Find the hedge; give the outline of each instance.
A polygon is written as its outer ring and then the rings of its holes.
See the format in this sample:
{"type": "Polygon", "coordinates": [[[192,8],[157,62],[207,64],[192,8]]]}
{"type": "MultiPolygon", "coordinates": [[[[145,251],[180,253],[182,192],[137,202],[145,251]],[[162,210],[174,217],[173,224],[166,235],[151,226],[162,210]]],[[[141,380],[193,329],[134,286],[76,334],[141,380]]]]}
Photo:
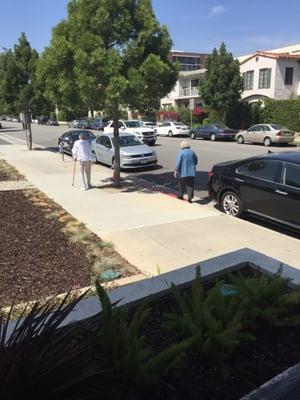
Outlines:
{"type": "Polygon", "coordinates": [[[269,99],[265,101],[265,106],[262,112],[262,122],[267,123],[278,123],[288,128],[297,132],[300,132],[300,99],[290,100],[273,100],[269,99]]]}

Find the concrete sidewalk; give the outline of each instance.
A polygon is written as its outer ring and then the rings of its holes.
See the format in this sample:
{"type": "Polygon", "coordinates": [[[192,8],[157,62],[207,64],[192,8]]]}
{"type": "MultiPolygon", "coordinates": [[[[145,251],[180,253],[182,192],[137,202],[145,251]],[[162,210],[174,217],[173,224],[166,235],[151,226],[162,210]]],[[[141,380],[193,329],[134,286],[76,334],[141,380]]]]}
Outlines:
{"type": "Polygon", "coordinates": [[[109,168],[97,165],[92,168],[92,182],[96,187],[88,191],[81,191],[78,170],[74,188],[72,184],[73,161],[68,157],[62,162],[59,154],[40,149],[29,152],[24,145],[17,141],[3,137],[2,139],[12,141],[14,145],[0,144],[0,157],[5,159],[22,173],[32,183],[103,239],[112,241],[120,254],[142,271],[151,274],[167,271],[246,247],[256,250],[300,269],[300,251],[299,240],[242,220],[231,218],[217,211],[211,203],[207,205],[193,204],[183,202],[166,195],[147,189],[136,190],[131,183],[125,180],[123,189],[119,190],[113,188],[110,180],[112,172],[109,168]]]}

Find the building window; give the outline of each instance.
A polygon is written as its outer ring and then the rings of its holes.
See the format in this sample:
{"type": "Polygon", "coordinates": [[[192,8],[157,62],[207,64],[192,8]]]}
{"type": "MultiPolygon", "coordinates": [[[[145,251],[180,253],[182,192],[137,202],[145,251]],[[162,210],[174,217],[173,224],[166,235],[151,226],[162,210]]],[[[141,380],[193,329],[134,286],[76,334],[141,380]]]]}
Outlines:
{"type": "Polygon", "coordinates": [[[285,74],[285,85],[292,85],[293,83],[293,72],[294,68],[290,67],[286,67],[285,74]]]}
{"type": "Polygon", "coordinates": [[[243,74],[243,84],[244,90],[253,90],[254,71],[255,70],[250,70],[252,71],[248,71],[244,73],[243,74]]]}
{"type": "Polygon", "coordinates": [[[260,69],[259,74],[259,88],[270,88],[271,82],[271,68],[263,68],[265,69],[260,69]]]}

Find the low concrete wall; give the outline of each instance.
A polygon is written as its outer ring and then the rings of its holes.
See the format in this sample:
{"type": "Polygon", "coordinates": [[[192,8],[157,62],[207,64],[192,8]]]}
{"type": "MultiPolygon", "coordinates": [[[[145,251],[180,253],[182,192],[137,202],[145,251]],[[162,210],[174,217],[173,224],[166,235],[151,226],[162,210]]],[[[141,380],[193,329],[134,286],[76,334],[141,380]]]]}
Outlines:
{"type": "Polygon", "coordinates": [[[290,368],[275,377],[254,391],[239,400],[295,400],[300,399],[300,363],[290,368]]]}

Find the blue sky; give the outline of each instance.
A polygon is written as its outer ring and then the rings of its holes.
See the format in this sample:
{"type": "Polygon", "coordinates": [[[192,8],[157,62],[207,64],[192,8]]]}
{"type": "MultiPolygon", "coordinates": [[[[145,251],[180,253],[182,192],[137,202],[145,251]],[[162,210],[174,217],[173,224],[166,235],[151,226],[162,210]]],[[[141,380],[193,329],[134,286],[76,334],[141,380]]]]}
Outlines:
{"type": "MultiPolygon", "coordinates": [[[[300,42],[300,28],[299,24],[300,0],[286,0],[285,2],[277,0],[226,0],[222,1],[202,0],[153,0],[153,6],[157,17],[160,22],[168,26],[173,42],[173,48],[179,50],[210,52],[214,47],[218,47],[223,40],[229,50],[235,55],[247,54],[256,50],[266,50],[300,42]]],[[[65,17],[67,0],[1,0],[0,49],[12,47],[16,43],[21,32],[25,32],[32,46],[41,52],[45,46],[49,45],[52,27],[65,17]]]]}

